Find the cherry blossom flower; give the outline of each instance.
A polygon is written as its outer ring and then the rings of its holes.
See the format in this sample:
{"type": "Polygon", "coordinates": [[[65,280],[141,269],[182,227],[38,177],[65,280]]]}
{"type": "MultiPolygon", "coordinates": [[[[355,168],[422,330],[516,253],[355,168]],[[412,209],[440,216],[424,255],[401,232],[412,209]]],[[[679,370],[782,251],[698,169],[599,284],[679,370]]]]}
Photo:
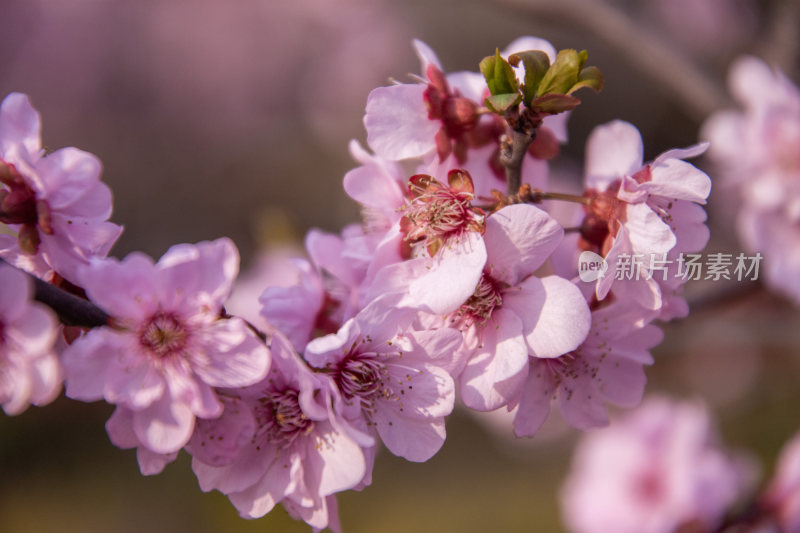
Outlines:
{"type": "Polygon", "coordinates": [[[552,399],[556,400],[562,416],[570,425],[584,430],[609,424],[605,402],[625,407],[635,407],[641,401],[646,381],[643,366],[652,364],[653,360],[649,350],[662,341],[662,333],[657,327],[647,324],[645,315],[640,308],[627,302],[616,301],[603,305],[596,305],[592,312],[592,327],[585,341],[574,351],[554,359],[532,359],[527,378],[519,397],[514,423],[515,433],[519,436],[533,436],[544,422],[550,411],[552,399]]]}
{"type": "Polygon", "coordinates": [[[768,485],[763,504],[776,518],[785,533],[800,533],[800,434],[796,434],[784,447],[778,459],[775,475],[768,485]]]}
{"type": "Polygon", "coordinates": [[[292,349],[288,341],[278,334],[271,338],[272,366],[266,378],[246,388],[225,390],[225,394],[239,398],[218,419],[198,425],[198,432],[189,447],[194,456],[192,466],[203,491],[216,489],[227,495],[244,518],[256,518],[265,515],[278,503],[282,503],[289,513],[304,520],[315,528],[335,527],[338,520],[332,494],[358,486],[371,469],[359,444],[343,429],[347,424],[336,419],[330,399],[336,387],[329,377],[311,371],[292,349]]]}
{"type": "Polygon", "coordinates": [[[45,156],[41,144],[39,115],[31,105],[27,96],[12,92],[0,105],[0,222],[7,224],[17,233],[16,238],[0,234],[0,256],[20,267],[41,277],[53,270],[70,281],[76,282],[78,266],[87,265],[90,258],[105,256],[123,229],[107,221],[111,213],[111,191],[99,179],[102,165],[95,156],[74,148],[63,148],[45,156]]]}
{"type": "Polygon", "coordinates": [[[568,529],[576,533],[613,532],[620,533],[670,533],[691,524],[703,531],[710,531],[719,525],[724,515],[744,492],[751,474],[750,464],[743,458],[725,451],[719,446],[708,412],[703,405],[694,403],[673,403],[665,399],[651,399],[631,414],[607,428],[586,434],[575,454],[571,471],[562,490],[563,516],[568,529]]]}
{"type": "Polygon", "coordinates": [[[411,461],[425,462],[437,452],[445,440],[444,417],[452,412],[455,396],[455,387],[449,372],[459,364],[455,358],[462,338],[458,331],[448,328],[431,331],[406,331],[406,325],[411,322],[400,317],[411,317],[414,313],[397,313],[391,304],[378,300],[345,324],[337,333],[313,340],[307,347],[304,355],[309,364],[332,377],[341,395],[343,405],[341,409],[351,420],[362,414],[390,451],[411,461]]]}
{"type": "MultiPolygon", "coordinates": [[[[374,89],[368,97],[364,123],[367,130],[369,146],[382,158],[394,161],[412,158],[424,158],[435,152],[442,161],[452,154],[460,167],[468,160],[468,150],[496,143],[505,128],[499,117],[477,113],[489,93],[482,75],[475,72],[461,72],[445,75],[436,54],[423,42],[415,39],[413,43],[419,58],[424,77],[416,84],[399,84],[374,89]]],[[[553,140],[566,141],[566,115],[546,119],[538,142],[531,152],[541,154],[544,145],[553,145],[553,140]]],[[[504,57],[525,50],[542,50],[553,60],[556,54],[551,44],[544,40],[531,37],[525,37],[515,40],[503,53],[504,57]]]]}
{"type": "Polygon", "coordinates": [[[767,283],[800,303],[800,183],[800,156],[797,147],[800,143],[800,91],[783,73],[773,70],[760,60],[753,57],[743,57],[734,63],[730,71],[729,82],[731,91],[743,107],[742,111],[727,110],[716,113],[704,124],[701,135],[712,142],[709,155],[719,169],[724,184],[739,191],[741,198],[737,228],[739,237],[747,248],[764,254],[764,270],[767,283]]]}
{"type": "Polygon", "coordinates": [[[342,237],[317,230],[310,230],[306,237],[305,244],[310,260],[298,259],[292,261],[299,281],[295,284],[283,287],[267,287],[259,298],[262,306],[260,315],[273,326],[290,338],[295,349],[302,352],[305,346],[312,338],[337,331],[342,324],[357,313],[361,304],[361,285],[365,281],[369,264],[375,260],[366,237],[360,226],[352,225],[344,229],[342,237]]]}
{"type": "Polygon", "coordinates": [[[22,273],[7,265],[0,264],[0,404],[8,415],[21,414],[30,404],[44,405],[52,401],[59,393],[61,386],[61,371],[54,348],[57,333],[55,316],[42,305],[31,301],[32,289],[29,279],[22,273]]]}
{"type": "Polygon", "coordinates": [[[453,169],[447,173],[447,185],[432,176],[419,174],[411,177],[408,186],[412,198],[403,208],[404,217],[390,232],[386,239],[392,245],[399,236],[406,244],[405,256],[409,260],[383,265],[374,271],[374,275],[365,288],[364,301],[368,302],[387,294],[402,294],[398,303],[400,307],[417,309],[434,314],[447,314],[458,308],[474,291],[481,277],[486,258],[486,247],[481,235],[485,229],[485,213],[471,205],[474,195],[471,177],[465,170],[453,169]]]}
{"type": "Polygon", "coordinates": [[[467,406],[480,410],[491,410],[508,403],[526,377],[530,359],[559,357],[577,348],[586,338],[591,321],[588,307],[579,289],[569,281],[558,276],[535,277],[534,272],[543,265],[563,237],[563,229],[548,214],[533,205],[511,205],[487,217],[484,239],[487,250],[487,259],[474,293],[449,317],[449,321],[465,330],[465,348],[472,353],[460,378],[460,393],[467,406]]]}
{"type": "Polygon", "coordinates": [[[604,299],[614,283],[621,256],[642,258],[637,275],[623,290],[648,309],[660,309],[663,304],[662,292],[657,279],[651,275],[651,261],[666,259],[668,253],[700,251],[705,245],[709,236],[702,207],[710,191],[711,182],[707,174],[681,159],[701,155],[709,144],[703,143],[684,149],[669,150],[648,164],[642,164],[643,144],[638,130],[628,122],[615,121],[594,129],[587,142],[586,157],[586,194],[591,201],[581,228],[582,247],[604,256],[608,264],[608,274],[597,279],[596,295],[599,300],[604,299]]]}
{"type": "Polygon", "coordinates": [[[63,354],[68,397],[85,401],[105,400],[124,408],[116,422],[128,422],[140,444],[155,454],[173,454],[187,443],[195,427],[195,417],[216,418],[224,410],[213,388],[247,386],[262,379],[269,368],[270,356],[265,344],[238,318],[220,319],[223,301],[228,297],[238,266],[238,254],[231,240],[220,239],[212,242],[173,246],[155,265],[149,257],[134,252],[122,261],[97,259],[80,272],[80,281],[90,299],[112,317],[112,327],[95,328],[75,341],[63,354]]]}

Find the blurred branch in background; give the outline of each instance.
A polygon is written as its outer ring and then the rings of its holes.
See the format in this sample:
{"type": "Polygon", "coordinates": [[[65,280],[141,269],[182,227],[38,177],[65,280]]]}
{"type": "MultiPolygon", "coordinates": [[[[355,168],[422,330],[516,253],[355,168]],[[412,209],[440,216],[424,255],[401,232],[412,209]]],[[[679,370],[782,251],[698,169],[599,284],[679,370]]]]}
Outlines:
{"type": "Polygon", "coordinates": [[[673,47],[668,46],[645,28],[638,25],[623,12],[602,0],[488,0],[493,3],[521,12],[539,22],[543,19],[564,24],[570,24],[591,34],[617,53],[619,58],[629,63],[631,68],[637,70],[657,83],[669,97],[675,100],[698,122],[712,112],[730,105],[730,99],[719,83],[673,47]]]}

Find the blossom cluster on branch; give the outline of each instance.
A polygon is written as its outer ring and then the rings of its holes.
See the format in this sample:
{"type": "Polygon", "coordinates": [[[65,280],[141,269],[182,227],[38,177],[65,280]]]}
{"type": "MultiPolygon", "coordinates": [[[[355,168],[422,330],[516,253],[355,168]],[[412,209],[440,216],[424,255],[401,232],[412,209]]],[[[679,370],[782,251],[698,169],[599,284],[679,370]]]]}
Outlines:
{"type": "Polygon", "coordinates": [[[422,73],[411,81],[378,88],[368,95],[364,120],[369,149],[353,141],[349,150],[359,165],[344,176],[344,191],[362,207],[363,221],[334,234],[311,230],[305,241],[308,258],[294,260],[298,283],[287,287],[262,287],[258,322],[233,316],[224,308],[239,270],[238,252],[230,240],[175,245],[157,261],[137,252],[119,260],[105,257],[122,229],[109,222],[112,194],[99,179],[100,163],[94,156],[70,147],[47,154],[40,148],[40,117],[23,94],[8,95],[0,108],[0,221],[11,230],[0,239],[0,265],[0,402],[9,415],[53,400],[63,379],[67,397],[83,401],[104,400],[116,407],[105,428],[116,447],[135,449],[142,474],[156,474],[186,449],[202,490],[222,491],[245,518],[262,517],[278,504],[316,529],[339,529],[335,493],[369,485],[378,444],[408,461],[423,462],[435,455],[446,440],[445,420],[458,402],[478,411],[513,410],[516,436],[534,436],[555,404],[567,424],[584,430],[608,424],[607,404],[634,408],[642,398],[650,352],[663,338],[657,323],[688,315],[677,257],[702,250],[709,238],[704,207],[711,185],[710,177],[686,161],[705,152],[707,143],[668,151],[645,163],[641,136],[634,125],[619,120],[595,128],[586,145],[585,189],[579,196],[548,188],[548,164],[567,140],[566,118],[581,102],[574,94],[583,88],[602,89],[602,74],[586,64],[586,51],[556,50],[546,41],[526,36],[481,61],[480,72],[446,73],[432,50],[415,40],[422,73]],[[57,315],[32,300],[31,280],[21,270],[91,304],[106,318],[103,326],[58,325],[57,315]],[[613,274],[622,256],[667,257],[669,268],[645,263],[636,279],[617,279],[613,274]],[[579,258],[590,251],[613,273],[585,281],[579,274],[579,258]]]}

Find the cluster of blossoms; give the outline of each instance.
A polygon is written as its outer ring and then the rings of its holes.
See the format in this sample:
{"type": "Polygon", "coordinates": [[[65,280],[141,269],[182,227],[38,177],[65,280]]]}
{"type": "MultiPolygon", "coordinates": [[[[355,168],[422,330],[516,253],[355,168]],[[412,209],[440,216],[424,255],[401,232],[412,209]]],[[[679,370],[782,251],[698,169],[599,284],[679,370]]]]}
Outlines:
{"type": "Polygon", "coordinates": [[[745,454],[724,449],[714,428],[710,413],[702,402],[678,403],[665,398],[651,398],[635,411],[607,428],[588,434],[580,443],[562,493],[563,516],[570,531],[577,533],[664,533],[689,531],[701,533],[722,532],[797,533],[800,529],[800,434],[795,436],[785,447],[779,458],[773,478],[754,496],[757,469],[755,461],[745,454]]]}
{"type": "Polygon", "coordinates": [[[773,70],[760,60],[753,57],[743,57],[735,63],[730,72],[729,83],[732,94],[745,108],[741,111],[728,110],[716,113],[704,125],[702,135],[713,143],[709,154],[720,172],[724,184],[737,192],[741,200],[737,221],[738,236],[745,246],[764,255],[766,281],[771,286],[800,304],[800,197],[800,90],[783,73],[773,70]]]}
{"type": "MultiPolygon", "coordinates": [[[[0,107],[0,220],[11,232],[0,236],[0,257],[16,267],[0,267],[0,401],[9,414],[53,399],[63,378],[67,397],[83,401],[105,400],[116,408],[105,427],[114,445],[135,449],[142,474],[157,474],[184,449],[190,454],[201,489],[224,492],[243,517],[262,517],[278,504],[316,529],[339,529],[335,493],[369,485],[378,444],[408,461],[423,462],[435,455],[446,440],[445,420],[458,402],[477,411],[509,410],[516,436],[534,436],[556,404],[566,423],[583,430],[608,424],[607,404],[633,408],[642,400],[645,370],[662,335],[656,323],[687,315],[678,257],[702,250],[709,237],[703,205],[710,192],[710,177],[684,160],[704,153],[707,143],[669,151],[644,163],[642,138],[635,126],[618,120],[594,129],[586,146],[585,190],[578,196],[548,189],[548,163],[566,140],[566,117],[581,102],[572,94],[581,88],[601,89],[602,77],[595,67],[585,67],[586,52],[556,50],[546,41],[528,37],[481,61],[480,72],[445,73],[435,54],[422,42],[414,42],[423,73],[411,83],[378,88],[368,96],[365,120],[369,150],[353,141],[350,151],[359,165],[344,176],[344,190],[362,207],[363,223],[346,227],[339,235],[312,230],[305,241],[308,258],[285,261],[297,278],[293,285],[258,288],[259,316],[248,321],[230,314],[225,306],[239,270],[238,251],[228,239],[172,247],[157,261],[136,252],[120,261],[104,257],[122,229],[108,221],[112,196],[99,180],[100,164],[95,157],[70,147],[44,156],[39,139],[39,117],[24,95],[10,94],[0,107]],[[58,324],[52,313],[31,302],[30,277],[96,309],[104,319],[89,329],[64,328],[64,341],[56,342],[58,324]],[[622,257],[669,258],[668,269],[645,263],[637,279],[616,279],[613,273],[622,257]],[[589,251],[602,259],[611,273],[589,282],[578,276],[579,257],[589,251]],[[575,209],[550,209],[557,200],[575,209]]],[[[791,479],[773,491],[776,501],[789,498],[791,479]]],[[[719,496],[720,508],[731,503],[727,493],[719,496]]]]}

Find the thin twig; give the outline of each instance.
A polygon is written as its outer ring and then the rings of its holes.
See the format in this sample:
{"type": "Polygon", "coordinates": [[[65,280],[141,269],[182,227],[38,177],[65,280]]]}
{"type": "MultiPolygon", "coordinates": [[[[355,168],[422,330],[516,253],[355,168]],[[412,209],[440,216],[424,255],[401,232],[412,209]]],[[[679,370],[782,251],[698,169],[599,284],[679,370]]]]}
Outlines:
{"type": "Polygon", "coordinates": [[[506,137],[501,141],[500,160],[505,169],[507,188],[507,194],[512,195],[517,194],[521,185],[522,180],[521,175],[521,169],[524,158],[530,146],[535,138],[535,133],[532,135],[522,131],[512,130],[511,135],[506,137]]]}

